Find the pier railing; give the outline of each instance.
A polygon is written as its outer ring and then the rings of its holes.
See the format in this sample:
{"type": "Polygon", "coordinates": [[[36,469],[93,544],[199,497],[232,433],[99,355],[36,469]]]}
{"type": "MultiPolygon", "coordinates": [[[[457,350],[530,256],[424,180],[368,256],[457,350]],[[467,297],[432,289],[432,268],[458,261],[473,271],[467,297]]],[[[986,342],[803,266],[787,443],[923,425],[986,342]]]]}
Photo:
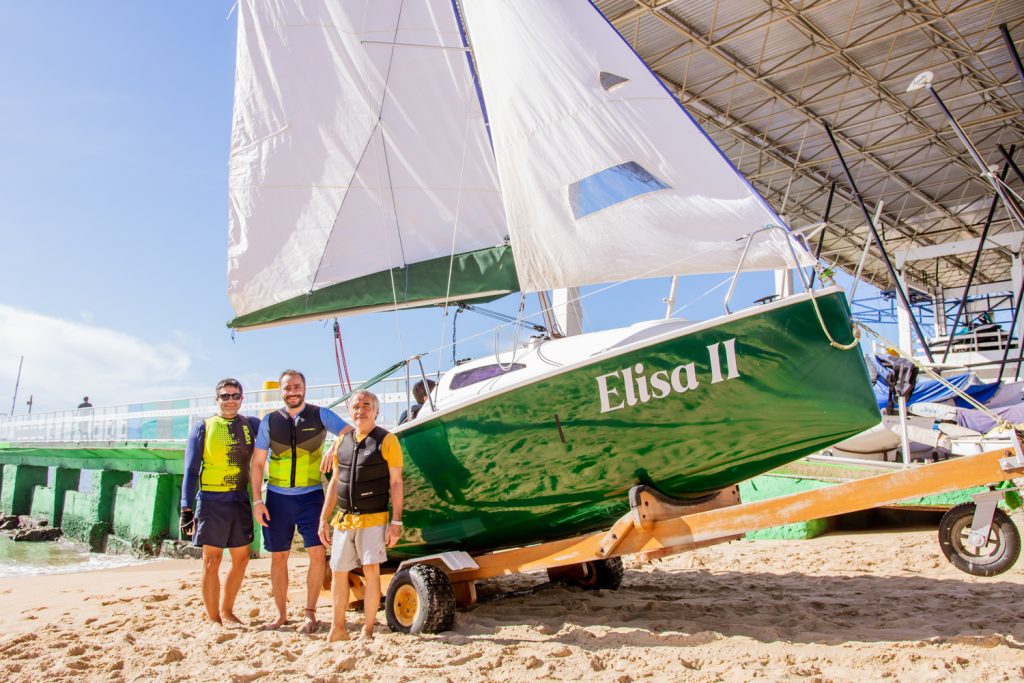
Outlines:
{"type": "MultiPolygon", "coordinates": [[[[0,417],[0,443],[51,446],[91,444],[138,446],[153,443],[184,445],[196,422],[213,414],[217,410],[212,396],[185,398],[0,417]]],[[[408,404],[405,378],[393,378],[382,381],[372,388],[382,402],[378,422],[385,427],[395,425],[408,404]]],[[[261,416],[282,406],[279,389],[254,391],[247,394],[243,406],[243,414],[261,416]]],[[[307,402],[325,407],[345,394],[338,384],[311,386],[307,388],[307,402]]],[[[333,409],[344,418],[349,417],[345,405],[341,403],[333,409]]]]}

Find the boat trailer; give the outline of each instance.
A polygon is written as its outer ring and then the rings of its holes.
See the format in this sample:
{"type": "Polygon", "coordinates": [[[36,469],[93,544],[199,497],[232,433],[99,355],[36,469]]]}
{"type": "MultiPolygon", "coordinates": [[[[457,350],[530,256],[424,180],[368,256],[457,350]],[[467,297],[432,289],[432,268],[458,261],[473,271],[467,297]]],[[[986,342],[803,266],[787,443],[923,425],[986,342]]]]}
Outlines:
{"type": "MultiPolygon", "coordinates": [[[[1019,433],[1015,435],[1012,447],[892,472],[832,486],[750,503],[739,502],[738,487],[730,487],[690,504],[667,498],[651,487],[637,486],[629,491],[630,511],[606,531],[524,547],[473,555],[458,550],[404,561],[396,567],[381,567],[382,585],[387,587],[384,608],[389,628],[404,633],[435,633],[453,628],[456,608],[476,603],[476,582],[493,577],[546,569],[552,580],[563,579],[589,589],[618,589],[623,573],[621,557],[633,554],[651,560],[741,538],[745,532],[849,513],[898,502],[904,499],[987,485],[989,490],[974,496],[975,502],[956,505],[945,514],[939,526],[940,547],[949,561],[960,570],[979,576],[994,576],[1014,566],[1020,551],[1020,534],[1009,516],[996,506],[1001,498],[1017,488],[995,490],[996,484],[1024,475],[1024,454],[1019,433]]],[[[350,607],[359,607],[363,596],[362,578],[350,572],[350,607]]]]}

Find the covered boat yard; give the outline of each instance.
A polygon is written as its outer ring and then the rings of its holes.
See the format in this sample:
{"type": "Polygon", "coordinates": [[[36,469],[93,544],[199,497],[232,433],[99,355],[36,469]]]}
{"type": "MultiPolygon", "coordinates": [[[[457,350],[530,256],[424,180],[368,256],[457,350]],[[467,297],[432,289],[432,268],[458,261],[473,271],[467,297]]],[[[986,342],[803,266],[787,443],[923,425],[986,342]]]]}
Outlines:
{"type": "MultiPolygon", "coordinates": [[[[943,336],[958,316],[962,328],[968,312],[956,315],[996,193],[927,90],[906,91],[917,74],[934,72],[933,88],[977,148],[984,163],[1002,173],[1013,192],[1023,195],[1024,73],[1015,58],[1024,43],[1024,4],[1018,1],[904,2],[897,0],[718,1],[658,0],[596,0],[596,5],[739,169],[794,230],[803,230],[823,261],[853,276],[869,243],[860,278],[883,291],[881,299],[862,287],[853,306],[855,316],[865,321],[894,322],[900,317],[900,347],[923,355],[919,337],[943,336]],[[912,308],[924,334],[915,338],[909,318],[898,315],[899,299],[885,256],[905,282],[912,308]],[[887,254],[873,238],[865,215],[877,212],[877,234],[887,254]],[[1009,165],[1008,156],[1016,151],[1021,161],[1009,165]],[[946,315],[933,315],[938,305],[946,315]]],[[[990,309],[998,322],[1009,323],[1021,287],[1020,232],[1000,199],[996,206],[970,290],[973,316],[990,309]]]]}

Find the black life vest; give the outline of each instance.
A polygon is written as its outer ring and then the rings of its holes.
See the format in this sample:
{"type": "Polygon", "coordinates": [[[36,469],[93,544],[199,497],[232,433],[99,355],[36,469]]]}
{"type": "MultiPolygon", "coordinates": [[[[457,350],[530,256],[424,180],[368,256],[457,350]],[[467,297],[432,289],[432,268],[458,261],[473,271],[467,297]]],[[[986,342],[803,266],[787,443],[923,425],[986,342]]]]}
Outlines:
{"type": "Polygon", "coordinates": [[[378,425],[362,441],[356,442],[354,432],[349,432],[342,437],[342,442],[337,452],[338,466],[337,504],[345,512],[364,514],[384,512],[388,510],[390,482],[388,465],[381,451],[381,445],[389,432],[378,425]]]}

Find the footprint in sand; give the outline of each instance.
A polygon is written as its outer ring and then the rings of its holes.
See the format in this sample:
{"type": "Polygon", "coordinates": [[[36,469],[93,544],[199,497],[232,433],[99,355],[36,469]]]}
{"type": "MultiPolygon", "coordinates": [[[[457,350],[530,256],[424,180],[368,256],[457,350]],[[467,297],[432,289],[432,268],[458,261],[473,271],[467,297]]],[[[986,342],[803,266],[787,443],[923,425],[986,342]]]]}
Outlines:
{"type": "Polygon", "coordinates": [[[237,637],[237,634],[232,632],[226,632],[219,634],[215,639],[216,644],[221,644],[237,637]]]}

